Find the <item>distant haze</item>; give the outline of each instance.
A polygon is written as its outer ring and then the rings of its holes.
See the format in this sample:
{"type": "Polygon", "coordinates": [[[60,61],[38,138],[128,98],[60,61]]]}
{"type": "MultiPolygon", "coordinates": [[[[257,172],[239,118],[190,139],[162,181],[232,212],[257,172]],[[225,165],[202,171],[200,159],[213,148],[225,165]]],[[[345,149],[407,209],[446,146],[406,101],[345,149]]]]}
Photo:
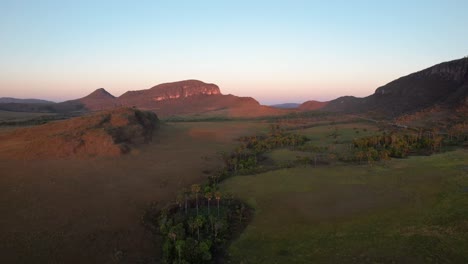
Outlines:
{"type": "Polygon", "coordinates": [[[61,101],[82,97],[102,86],[116,97],[129,90],[147,89],[157,84],[189,79],[195,79],[217,84],[223,93],[254,97],[265,105],[289,102],[300,103],[311,99],[325,101],[344,95],[365,96],[373,93],[375,89],[399,77],[441,62],[468,56],[468,37],[466,33],[468,1],[254,1],[175,1],[7,1],[0,2],[0,97],[33,98],[61,101]]]}

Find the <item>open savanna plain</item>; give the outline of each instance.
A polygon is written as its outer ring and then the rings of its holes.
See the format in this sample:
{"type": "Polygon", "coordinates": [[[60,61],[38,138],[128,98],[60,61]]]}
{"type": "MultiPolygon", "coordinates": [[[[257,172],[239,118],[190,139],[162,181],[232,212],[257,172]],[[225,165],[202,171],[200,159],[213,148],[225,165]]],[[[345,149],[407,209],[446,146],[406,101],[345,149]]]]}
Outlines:
{"type": "MultiPolygon", "coordinates": [[[[164,204],[174,199],[177,191],[193,183],[203,182],[213,173],[222,166],[219,156],[219,151],[228,151],[237,143],[236,139],[243,135],[265,130],[266,123],[244,122],[188,122],[162,123],[153,136],[152,142],[133,150],[129,154],[118,157],[101,157],[82,159],[78,158],[21,160],[11,158],[8,152],[0,150],[0,263],[157,263],[160,259],[160,248],[150,231],[145,229],[142,220],[145,211],[154,203],[164,204]]],[[[3,127],[0,133],[8,133],[17,128],[3,127]]]]}
{"type": "MultiPolygon", "coordinates": [[[[231,196],[244,202],[253,209],[250,219],[238,218],[247,228],[226,244],[227,254],[213,260],[231,263],[467,263],[468,256],[468,150],[457,147],[450,147],[430,156],[412,156],[404,159],[378,160],[342,160],[353,153],[353,140],[383,133],[382,127],[377,127],[375,123],[353,118],[330,115],[313,114],[305,117],[268,118],[251,120],[204,119],[175,119],[161,123],[149,144],[141,146],[122,156],[110,157],[20,160],[11,158],[0,146],[0,250],[3,263],[160,263],[163,256],[161,239],[147,228],[146,211],[174,203],[182,190],[194,184],[208,184],[210,176],[220,175],[221,204],[231,196]],[[259,147],[256,159],[241,160],[245,153],[250,158],[254,149],[244,148],[253,142],[259,147]],[[258,143],[263,140],[274,147],[264,149],[258,143]],[[289,145],[278,143],[276,139],[289,140],[289,145]]],[[[0,133],[10,133],[16,127],[2,127],[0,133]]],[[[157,218],[149,221],[157,225],[157,218]]]]}
{"type": "MultiPolygon", "coordinates": [[[[313,160],[314,152],[283,148],[266,153],[267,163],[290,164],[288,167],[256,174],[231,177],[222,183],[221,189],[245,201],[255,209],[255,215],[246,229],[229,249],[231,263],[468,263],[468,151],[464,149],[453,150],[429,156],[413,156],[403,159],[393,159],[364,165],[336,161],[325,165],[292,163],[298,159],[305,157],[313,160]]],[[[357,122],[344,124],[325,124],[292,131],[306,136],[311,140],[305,144],[323,146],[329,151],[345,152],[353,138],[379,133],[377,128],[370,123],[357,122]]]]}

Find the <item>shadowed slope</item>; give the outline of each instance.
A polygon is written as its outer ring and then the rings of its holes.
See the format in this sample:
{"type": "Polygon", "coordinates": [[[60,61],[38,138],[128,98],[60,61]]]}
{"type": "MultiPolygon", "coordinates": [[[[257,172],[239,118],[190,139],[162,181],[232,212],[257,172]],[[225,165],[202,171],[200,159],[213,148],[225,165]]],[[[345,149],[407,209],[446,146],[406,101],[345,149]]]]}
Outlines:
{"type": "Polygon", "coordinates": [[[358,112],[374,111],[392,116],[396,116],[406,113],[418,111],[425,108],[432,107],[437,105],[446,108],[456,108],[466,103],[466,99],[468,95],[468,58],[461,59],[442,63],[426,69],[398,79],[378,88],[373,95],[363,98],[358,98],[350,96],[341,97],[331,101],[323,110],[335,111],[358,112]]]}

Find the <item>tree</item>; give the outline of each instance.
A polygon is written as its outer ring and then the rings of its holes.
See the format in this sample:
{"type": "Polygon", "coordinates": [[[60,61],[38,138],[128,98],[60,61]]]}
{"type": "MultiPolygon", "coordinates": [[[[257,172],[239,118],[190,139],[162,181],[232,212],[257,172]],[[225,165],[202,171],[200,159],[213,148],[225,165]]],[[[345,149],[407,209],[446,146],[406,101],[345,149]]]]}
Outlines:
{"type": "Polygon", "coordinates": [[[207,200],[208,210],[208,214],[210,214],[210,202],[213,196],[212,191],[211,193],[211,189],[208,185],[205,189],[205,197],[207,200]]]}
{"type": "Polygon", "coordinates": [[[244,215],[245,207],[243,203],[239,206],[238,205],[236,212],[238,213],[239,219],[239,223],[242,223],[243,215],[244,215]]]}
{"type": "Polygon", "coordinates": [[[201,256],[203,263],[207,263],[207,261],[211,260],[212,256],[210,251],[211,245],[210,241],[203,241],[199,243],[198,247],[198,251],[201,256]]]}
{"type": "Polygon", "coordinates": [[[194,195],[195,193],[196,203],[196,210],[197,216],[199,212],[198,207],[198,193],[199,193],[201,188],[199,184],[194,184],[191,186],[191,190],[194,195]]]}
{"type": "Polygon", "coordinates": [[[179,263],[182,263],[182,251],[185,245],[185,241],[183,240],[177,240],[175,243],[175,247],[178,253],[179,263]]]}
{"type": "Polygon", "coordinates": [[[217,201],[217,214],[219,218],[219,214],[220,210],[219,209],[219,205],[221,197],[221,193],[218,191],[215,192],[215,197],[217,201]]]}
{"type": "Polygon", "coordinates": [[[178,192],[180,193],[177,193],[176,200],[176,202],[181,210],[182,207],[182,204],[184,200],[184,193],[182,192],[178,192]]]}
{"type": "Polygon", "coordinates": [[[203,216],[200,215],[195,218],[195,222],[197,230],[197,236],[199,242],[200,240],[200,228],[202,228],[204,224],[205,220],[203,216]]]}
{"type": "Polygon", "coordinates": [[[360,165],[363,158],[364,158],[366,154],[362,151],[358,151],[357,153],[356,151],[356,157],[359,161],[359,163],[360,165]]]}
{"type": "Polygon", "coordinates": [[[192,217],[190,217],[187,221],[188,226],[192,235],[192,237],[194,233],[197,228],[197,224],[194,218],[192,217]]]}
{"type": "Polygon", "coordinates": [[[185,210],[185,214],[187,214],[187,207],[188,201],[188,197],[190,193],[190,189],[189,191],[186,187],[185,189],[184,187],[183,192],[185,204],[184,205],[185,210]]]}

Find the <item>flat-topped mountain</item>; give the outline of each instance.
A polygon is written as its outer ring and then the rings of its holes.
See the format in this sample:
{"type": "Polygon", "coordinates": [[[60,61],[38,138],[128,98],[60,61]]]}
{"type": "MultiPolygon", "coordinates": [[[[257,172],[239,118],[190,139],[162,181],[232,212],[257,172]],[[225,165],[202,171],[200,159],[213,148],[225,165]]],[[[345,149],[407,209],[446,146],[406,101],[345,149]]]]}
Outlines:
{"type": "Polygon", "coordinates": [[[133,91],[129,91],[125,93],[119,97],[119,101],[120,101],[126,104],[140,105],[144,105],[150,102],[156,102],[173,99],[187,98],[187,97],[199,95],[221,95],[220,89],[217,85],[205,83],[197,80],[187,80],[178,82],[166,83],[160,84],[146,90],[133,91]]]}
{"type": "Polygon", "coordinates": [[[466,99],[468,95],[468,58],[461,59],[442,63],[412,74],[400,78],[376,89],[375,93],[365,98],[358,98],[350,96],[337,98],[324,107],[323,110],[334,111],[359,112],[366,112],[371,111],[385,114],[391,117],[413,112],[421,110],[429,107],[438,106],[445,108],[455,108],[466,103],[466,99]]]}

